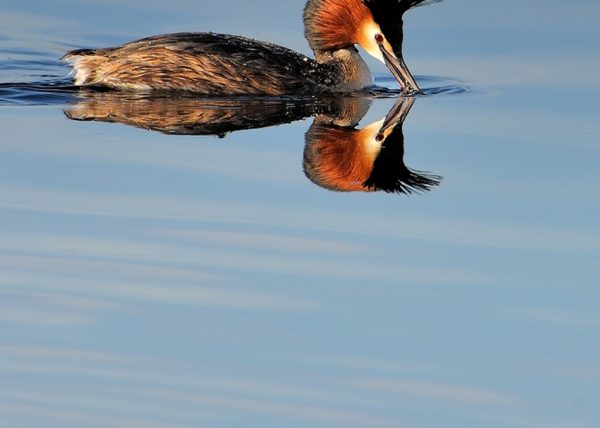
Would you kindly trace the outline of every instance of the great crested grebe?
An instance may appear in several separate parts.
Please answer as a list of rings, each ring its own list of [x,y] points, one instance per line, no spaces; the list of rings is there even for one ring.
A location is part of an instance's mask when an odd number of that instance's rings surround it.
[[[209,33],[178,33],[151,37],[128,43],[120,47],[100,49],[82,49],[69,52],[62,58],[73,63],[75,84],[79,86],[96,86],[128,90],[179,90],[214,96],[241,95],[285,95],[359,92],[374,85],[368,67],[354,46],[359,44],[371,55],[385,63],[399,83],[404,94],[421,93],[402,56],[403,26],[403,14],[411,8],[433,0],[308,0],[304,10],[305,36],[315,56],[314,60],[283,47],[238,36]]]

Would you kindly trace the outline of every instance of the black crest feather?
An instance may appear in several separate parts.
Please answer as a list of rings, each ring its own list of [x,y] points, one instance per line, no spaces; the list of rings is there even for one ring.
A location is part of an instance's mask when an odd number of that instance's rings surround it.
[[[386,15],[390,18],[393,18],[393,15],[401,14],[414,7],[431,2],[431,0],[362,0],[365,5],[370,9],[373,14],[377,13],[380,17],[384,17],[384,14],[392,14],[392,16]]]
[[[421,6],[431,3],[437,2],[442,0],[362,0],[363,4],[370,10],[374,20],[377,23],[397,54],[401,53],[403,40],[403,22],[402,17],[405,12],[414,7]]]

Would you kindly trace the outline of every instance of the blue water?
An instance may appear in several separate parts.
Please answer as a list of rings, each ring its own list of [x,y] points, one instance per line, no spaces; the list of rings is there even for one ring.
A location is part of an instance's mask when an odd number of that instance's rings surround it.
[[[210,427],[544,427],[597,427],[600,419],[600,263],[600,164],[598,4],[591,1],[472,2],[451,0],[412,11],[405,18],[405,58],[428,95],[417,97],[403,125],[405,165],[441,177],[438,185],[413,196],[382,192],[332,192],[312,182],[303,171],[306,134],[314,119],[310,116],[277,126],[228,133],[224,136],[170,135],[166,129],[150,130],[141,113],[136,123],[120,124],[125,106],[152,112],[183,108],[197,113],[199,100],[125,101],[105,96],[88,97],[69,86],[68,68],[57,59],[75,47],[110,46],[148,35],[177,31],[218,31],[274,41],[308,54],[299,17],[304,1],[143,1],[0,1],[0,362],[0,428],[140,427],[165,428]],[[385,117],[396,98],[372,97],[359,129]],[[393,85],[383,66],[369,60],[379,85]],[[69,113],[98,114],[111,112],[104,120],[70,120]]]

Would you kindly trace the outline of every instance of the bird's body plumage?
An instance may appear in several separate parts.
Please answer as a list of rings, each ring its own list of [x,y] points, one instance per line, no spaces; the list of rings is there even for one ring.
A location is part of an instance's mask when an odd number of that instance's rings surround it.
[[[151,37],[128,43],[120,47],[94,50],[77,50],[66,55],[64,59],[75,63],[75,84],[80,85],[99,85],[122,89],[145,90],[183,90],[205,95],[259,94],[270,95],[295,94],[310,92],[344,92],[343,84],[351,91],[359,88],[349,82],[336,82],[336,76],[365,73],[364,69],[344,69],[344,64],[332,61],[320,64],[313,59],[281,46],[257,41],[239,36],[209,33],[176,33]]]

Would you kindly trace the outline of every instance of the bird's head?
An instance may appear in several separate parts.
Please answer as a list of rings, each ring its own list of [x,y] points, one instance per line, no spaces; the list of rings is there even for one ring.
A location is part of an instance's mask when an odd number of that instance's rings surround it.
[[[342,49],[358,44],[368,53],[386,64],[403,89],[405,93],[419,93],[420,89],[405,64],[402,53],[403,37],[403,14],[412,7],[422,3],[427,0],[309,0],[305,9],[304,18],[307,40],[315,52],[324,52]]]

